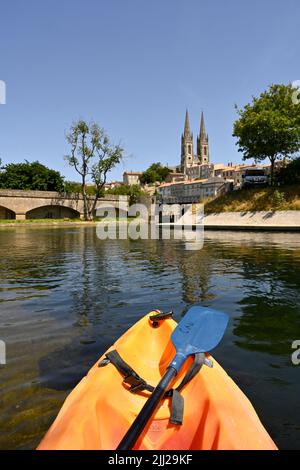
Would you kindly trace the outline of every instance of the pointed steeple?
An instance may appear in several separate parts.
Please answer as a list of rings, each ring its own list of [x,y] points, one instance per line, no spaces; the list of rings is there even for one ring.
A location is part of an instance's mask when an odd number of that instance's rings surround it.
[[[205,140],[203,139],[207,140],[206,129],[205,131],[204,115],[202,110],[201,117],[200,130],[200,134],[199,136],[200,140]]]
[[[188,110],[186,109],[185,121],[184,132],[184,137],[187,138],[191,138],[191,136],[189,120]]]
[[[200,133],[198,137],[197,135],[197,157],[198,161],[200,164],[204,164],[209,163],[210,156],[209,153],[209,147],[208,136],[206,133],[205,125],[204,120],[204,114],[202,110],[201,116],[200,129]]]
[[[185,121],[184,132],[181,137],[181,171],[185,173],[186,168],[193,165],[194,161],[193,137],[193,135],[190,130],[190,126],[189,119],[188,110],[186,110]]]

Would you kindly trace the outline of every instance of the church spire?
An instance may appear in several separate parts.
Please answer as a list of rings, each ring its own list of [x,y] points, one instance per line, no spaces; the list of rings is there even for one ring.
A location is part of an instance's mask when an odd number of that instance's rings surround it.
[[[205,131],[204,115],[202,110],[201,117],[200,130],[200,134],[199,136],[200,140],[207,140],[206,129]]]
[[[198,162],[201,164],[205,164],[209,163],[210,156],[209,155],[209,149],[208,136],[206,133],[205,125],[204,120],[204,115],[203,110],[201,114],[200,129],[200,133],[198,137],[197,135],[197,154]]]
[[[188,110],[186,110],[185,121],[184,132],[181,137],[181,171],[185,173],[186,168],[193,165],[194,161],[193,139],[193,135],[190,130],[190,126],[189,119]]]
[[[186,110],[185,120],[184,133],[184,137],[187,138],[191,138],[190,126],[189,121],[189,116],[187,108]]]

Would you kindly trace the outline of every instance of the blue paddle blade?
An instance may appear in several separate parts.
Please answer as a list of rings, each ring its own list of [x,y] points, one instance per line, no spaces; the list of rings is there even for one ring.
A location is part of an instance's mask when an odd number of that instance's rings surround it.
[[[170,366],[174,367],[178,371],[182,364],[189,355],[200,353],[208,352],[218,345],[223,336],[227,326],[229,318],[227,314],[208,308],[197,306],[191,307],[172,333],[171,339],[176,349],[176,357]]]

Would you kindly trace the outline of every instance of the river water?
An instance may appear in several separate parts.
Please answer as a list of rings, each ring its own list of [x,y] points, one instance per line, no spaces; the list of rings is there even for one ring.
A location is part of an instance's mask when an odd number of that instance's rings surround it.
[[[95,227],[14,227],[0,229],[0,339],[6,342],[7,364],[0,367],[0,449],[30,449],[35,448],[57,413],[65,397],[103,352],[130,326],[139,318],[153,308],[164,310],[174,309],[176,320],[180,319],[190,305],[197,304],[223,310],[230,315],[230,324],[223,340],[213,354],[252,402],[263,423],[279,447],[286,449],[300,449],[300,366],[293,365],[291,359],[293,340],[300,340],[300,234],[228,232],[206,232],[203,250],[187,251],[181,240],[98,240]]]

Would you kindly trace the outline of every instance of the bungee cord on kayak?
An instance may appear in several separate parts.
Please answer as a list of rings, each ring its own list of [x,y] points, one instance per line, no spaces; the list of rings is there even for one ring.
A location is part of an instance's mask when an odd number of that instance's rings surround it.
[[[227,326],[228,318],[226,314],[205,307],[193,306],[177,325],[171,315],[153,311],[143,317],[110,347],[68,396],[57,417],[39,446],[39,450],[56,449],[110,449],[160,450],[241,449],[254,449],[261,450],[277,448],[260,421],[249,400],[208,352],[220,342]],[[202,368],[203,363],[211,367]]]

